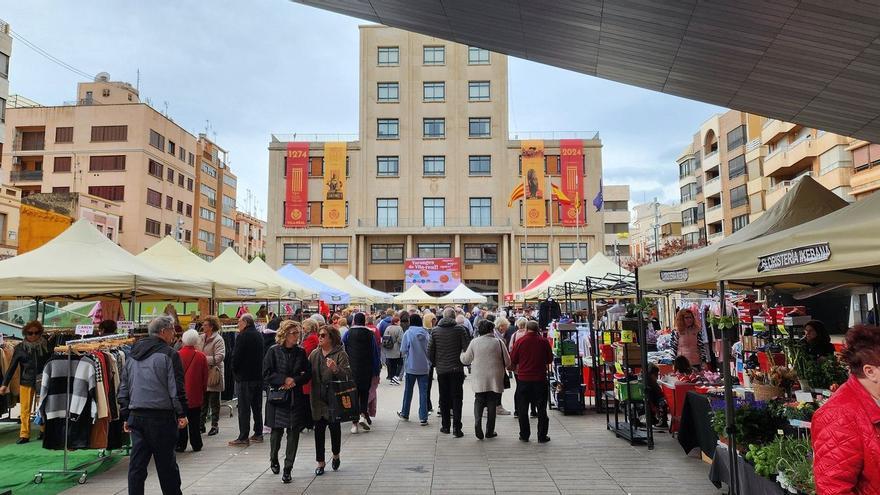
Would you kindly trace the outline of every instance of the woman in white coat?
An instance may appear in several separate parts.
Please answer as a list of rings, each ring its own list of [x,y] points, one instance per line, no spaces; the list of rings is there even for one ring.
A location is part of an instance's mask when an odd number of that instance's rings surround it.
[[[510,364],[510,357],[504,342],[494,336],[494,324],[486,319],[478,324],[477,332],[479,336],[471,341],[466,351],[461,354],[460,358],[462,363],[471,366],[470,382],[475,395],[474,413],[475,417],[475,436],[479,439],[496,437],[495,427],[496,409],[500,401],[501,395],[505,388],[506,367]],[[488,409],[485,434],[482,425],[483,409]]]

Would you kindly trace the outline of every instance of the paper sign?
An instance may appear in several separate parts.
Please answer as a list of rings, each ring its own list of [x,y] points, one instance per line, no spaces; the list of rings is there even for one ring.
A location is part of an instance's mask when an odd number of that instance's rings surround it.
[[[624,343],[633,343],[634,336],[632,331],[628,330],[623,330],[621,333],[621,342]]]
[[[766,327],[764,322],[754,322],[753,321],[752,326],[753,331],[758,332],[765,331]]]
[[[92,335],[94,331],[94,325],[76,325],[75,334],[82,336]]]
[[[571,366],[576,364],[576,356],[572,355],[565,355],[561,356],[561,364],[564,366]]]
[[[135,326],[133,321],[118,321],[117,324],[117,328],[120,330],[130,331],[135,329]]]
[[[615,362],[615,367],[617,372],[621,374],[624,374],[624,371],[620,363],[619,362]]]
[[[256,289],[248,288],[237,288],[236,291],[237,296],[242,297],[255,297],[256,295]]]
[[[603,343],[609,345],[611,344],[612,337],[610,332],[603,332]]]
[[[814,402],[813,396],[810,392],[800,391],[795,391],[795,397],[798,402],[806,403],[810,403]]]

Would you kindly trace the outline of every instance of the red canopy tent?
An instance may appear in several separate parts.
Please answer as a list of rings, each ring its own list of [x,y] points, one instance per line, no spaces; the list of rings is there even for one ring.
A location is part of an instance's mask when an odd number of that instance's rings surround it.
[[[550,277],[550,273],[545,270],[540,274],[528,284],[519,291],[515,293],[508,293],[504,295],[504,301],[510,303],[514,302],[516,293],[528,291],[543,283],[546,279]]]

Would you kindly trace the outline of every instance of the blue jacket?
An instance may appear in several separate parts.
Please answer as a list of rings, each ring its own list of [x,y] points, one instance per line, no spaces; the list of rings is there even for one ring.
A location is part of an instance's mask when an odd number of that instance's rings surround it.
[[[391,323],[392,319],[390,316],[387,316],[381,320],[377,326],[377,328],[380,332],[380,336],[384,336],[384,333],[386,329]]]
[[[428,357],[428,348],[431,338],[429,332],[422,327],[417,327],[411,326],[405,331],[401,347],[401,353],[405,355],[404,365],[404,369],[407,374],[420,375],[429,374],[431,363]]]

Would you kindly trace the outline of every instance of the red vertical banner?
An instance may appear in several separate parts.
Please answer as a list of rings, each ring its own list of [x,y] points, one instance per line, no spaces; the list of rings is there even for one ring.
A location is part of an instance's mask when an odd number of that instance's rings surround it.
[[[585,212],[583,207],[584,189],[584,164],[583,141],[578,139],[560,140],[561,182],[561,189],[566,196],[572,200],[570,205],[561,205],[562,225],[566,227],[575,227],[585,225]]]
[[[308,226],[308,182],[309,144],[305,142],[288,142],[285,162],[286,172],[286,186],[284,220],[284,226],[294,228],[304,228]]]

